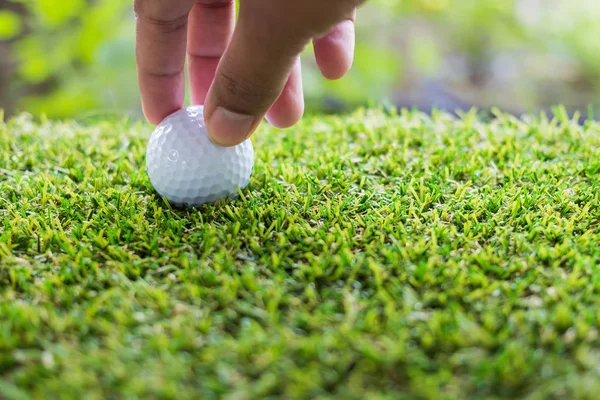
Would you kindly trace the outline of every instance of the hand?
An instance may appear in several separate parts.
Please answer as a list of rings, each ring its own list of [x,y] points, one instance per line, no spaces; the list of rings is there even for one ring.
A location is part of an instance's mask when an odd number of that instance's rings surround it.
[[[266,117],[275,127],[284,128],[292,126],[300,120],[304,111],[303,91],[301,78],[300,55],[307,45],[313,40],[317,65],[327,79],[338,79],[344,76],[351,67],[354,55],[354,21],[357,6],[366,0],[241,0],[238,22],[235,26],[235,0],[135,0],[134,8],[137,18],[136,60],[144,114],[151,123],[156,124],[173,112],[183,107],[185,92],[184,65],[187,54],[192,103],[205,105],[205,118],[210,137],[216,143],[226,146],[237,145],[249,137]]]

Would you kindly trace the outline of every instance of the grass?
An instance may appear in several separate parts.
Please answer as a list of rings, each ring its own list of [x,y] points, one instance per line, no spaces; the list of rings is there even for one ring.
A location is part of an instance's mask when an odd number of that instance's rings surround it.
[[[151,128],[138,122],[34,122],[25,114],[0,125],[0,398],[184,398],[511,399],[594,399],[600,389],[600,247],[600,123],[575,124],[559,109],[555,116],[517,119],[503,114],[488,122],[473,112],[455,118],[438,112],[431,118],[417,112],[385,113],[371,109],[345,116],[311,117],[286,133],[263,127],[254,139],[258,159],[252,181],[239,200],[225,201],[196,210],[176,210],[155,195],[144,171],[145,145]]]

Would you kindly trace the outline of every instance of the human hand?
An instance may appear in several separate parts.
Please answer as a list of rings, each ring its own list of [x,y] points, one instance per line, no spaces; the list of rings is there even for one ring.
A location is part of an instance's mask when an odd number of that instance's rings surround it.
[[[354,22],[357,7],[366,0],[241,0],[238,22],[235,26],[235,0],[135,0],[134,7],[137,18],[136,51],[139,84],[145,117],[153,124],[158,124],[168,115],[183,107],[185,93],[184,64],[187,56],[192,104],[204,104],[205,119],[210,137],[215,142],[224,146],[237,145],[249,137],[265,118],[276,127],[285,128],[292,126],[300,120],[304,111],[304,104],[300,62],[300,54],[312,40],[317,63],[324,77],[338,80],[350,70],[354,55]]]

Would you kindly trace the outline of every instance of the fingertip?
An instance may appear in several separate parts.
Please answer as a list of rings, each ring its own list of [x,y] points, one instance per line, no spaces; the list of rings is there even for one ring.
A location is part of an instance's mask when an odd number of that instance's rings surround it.
[[[142,111],[145,118],[147,122],[155,126],[160,124],[166,117],[182,108],[181,106],[175,106],[167,108],[159,108],[146,106],[142,105]]]
[[[180,109],[184,106],[185,94],[185,83],[183,73],[173,74],[163,76],[156,74],[152,74],[140,69],[139,76],[139,85],[142,110],[145,117],[151,124],[158,125],[164,118]]]
[[[288,107],[281,103],[276,103],[269,112],[266,117],[267,122],[273,126],[280,129],[286,129],[294,126],[302,119],[304,112],[304,106]]]
[[[146,120],[153,125],[159,125],[166,117],[179,110],[183,108],[183,104],[178,104],[174,103],[169,105],[164,105],[158,108],[156,104],[142,104],[142,111]]]
[[[305,107],[302,83],[301,63],[299,58],[292,72],[280,96],[270,109],[266,116],[267,121],[272,125],[280,129],[290,128],[299,122],[303,116]]]
[[[158,118],[149,111],[148,110],[147,108],[142,105],[142,110],[145,120],[149,123],[156,126],[157,125],[161,122],[158,122]]]
[[[314,41],[314,48],[317,64],[322,74],[326,79],[333,80],[337,80],[343,78],[350,70],[353,64],[354,59],[355,41],[355,26],[353,20],[349,19],[337,25],[330,33],[323,37]]]
[[[147,122],[155,126],[160,124],[168,114],[163,116],[164,115],[151,111],[144,107],[142,107],[143,114]]]
[[[216,107],[214,111],[210,112],[205,115],[205,121],[209,137],[215,144],[225,147],[235,146],[245,141],[255,131],[261,121],[256,117],[239,113],[220,107]],[[205,113],[208,111],[205,107]]]

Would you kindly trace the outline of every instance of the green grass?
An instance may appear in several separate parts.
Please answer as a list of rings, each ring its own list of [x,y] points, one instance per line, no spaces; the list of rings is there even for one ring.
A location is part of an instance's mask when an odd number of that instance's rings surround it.
[[[543,116],[519,120],[504,114],[488,123],[473,112],[456,119],[440,113],[431,118],[416,112],[387,115],[371,110],[340,117],[308,118],[287,133],[264,127],[255,137],[256,171],[242,198],[192,210],[175,210],[155,195],[144,171],[145,144],[152,128],[140,123],[98,121],[88,124],[50,122],[34,123],[25,114],[0,126],[0,398],[184,398],[513,399],[594,399],[600,389],[600,247],[600,124],[575,125],[561,111],[552,119]]]

